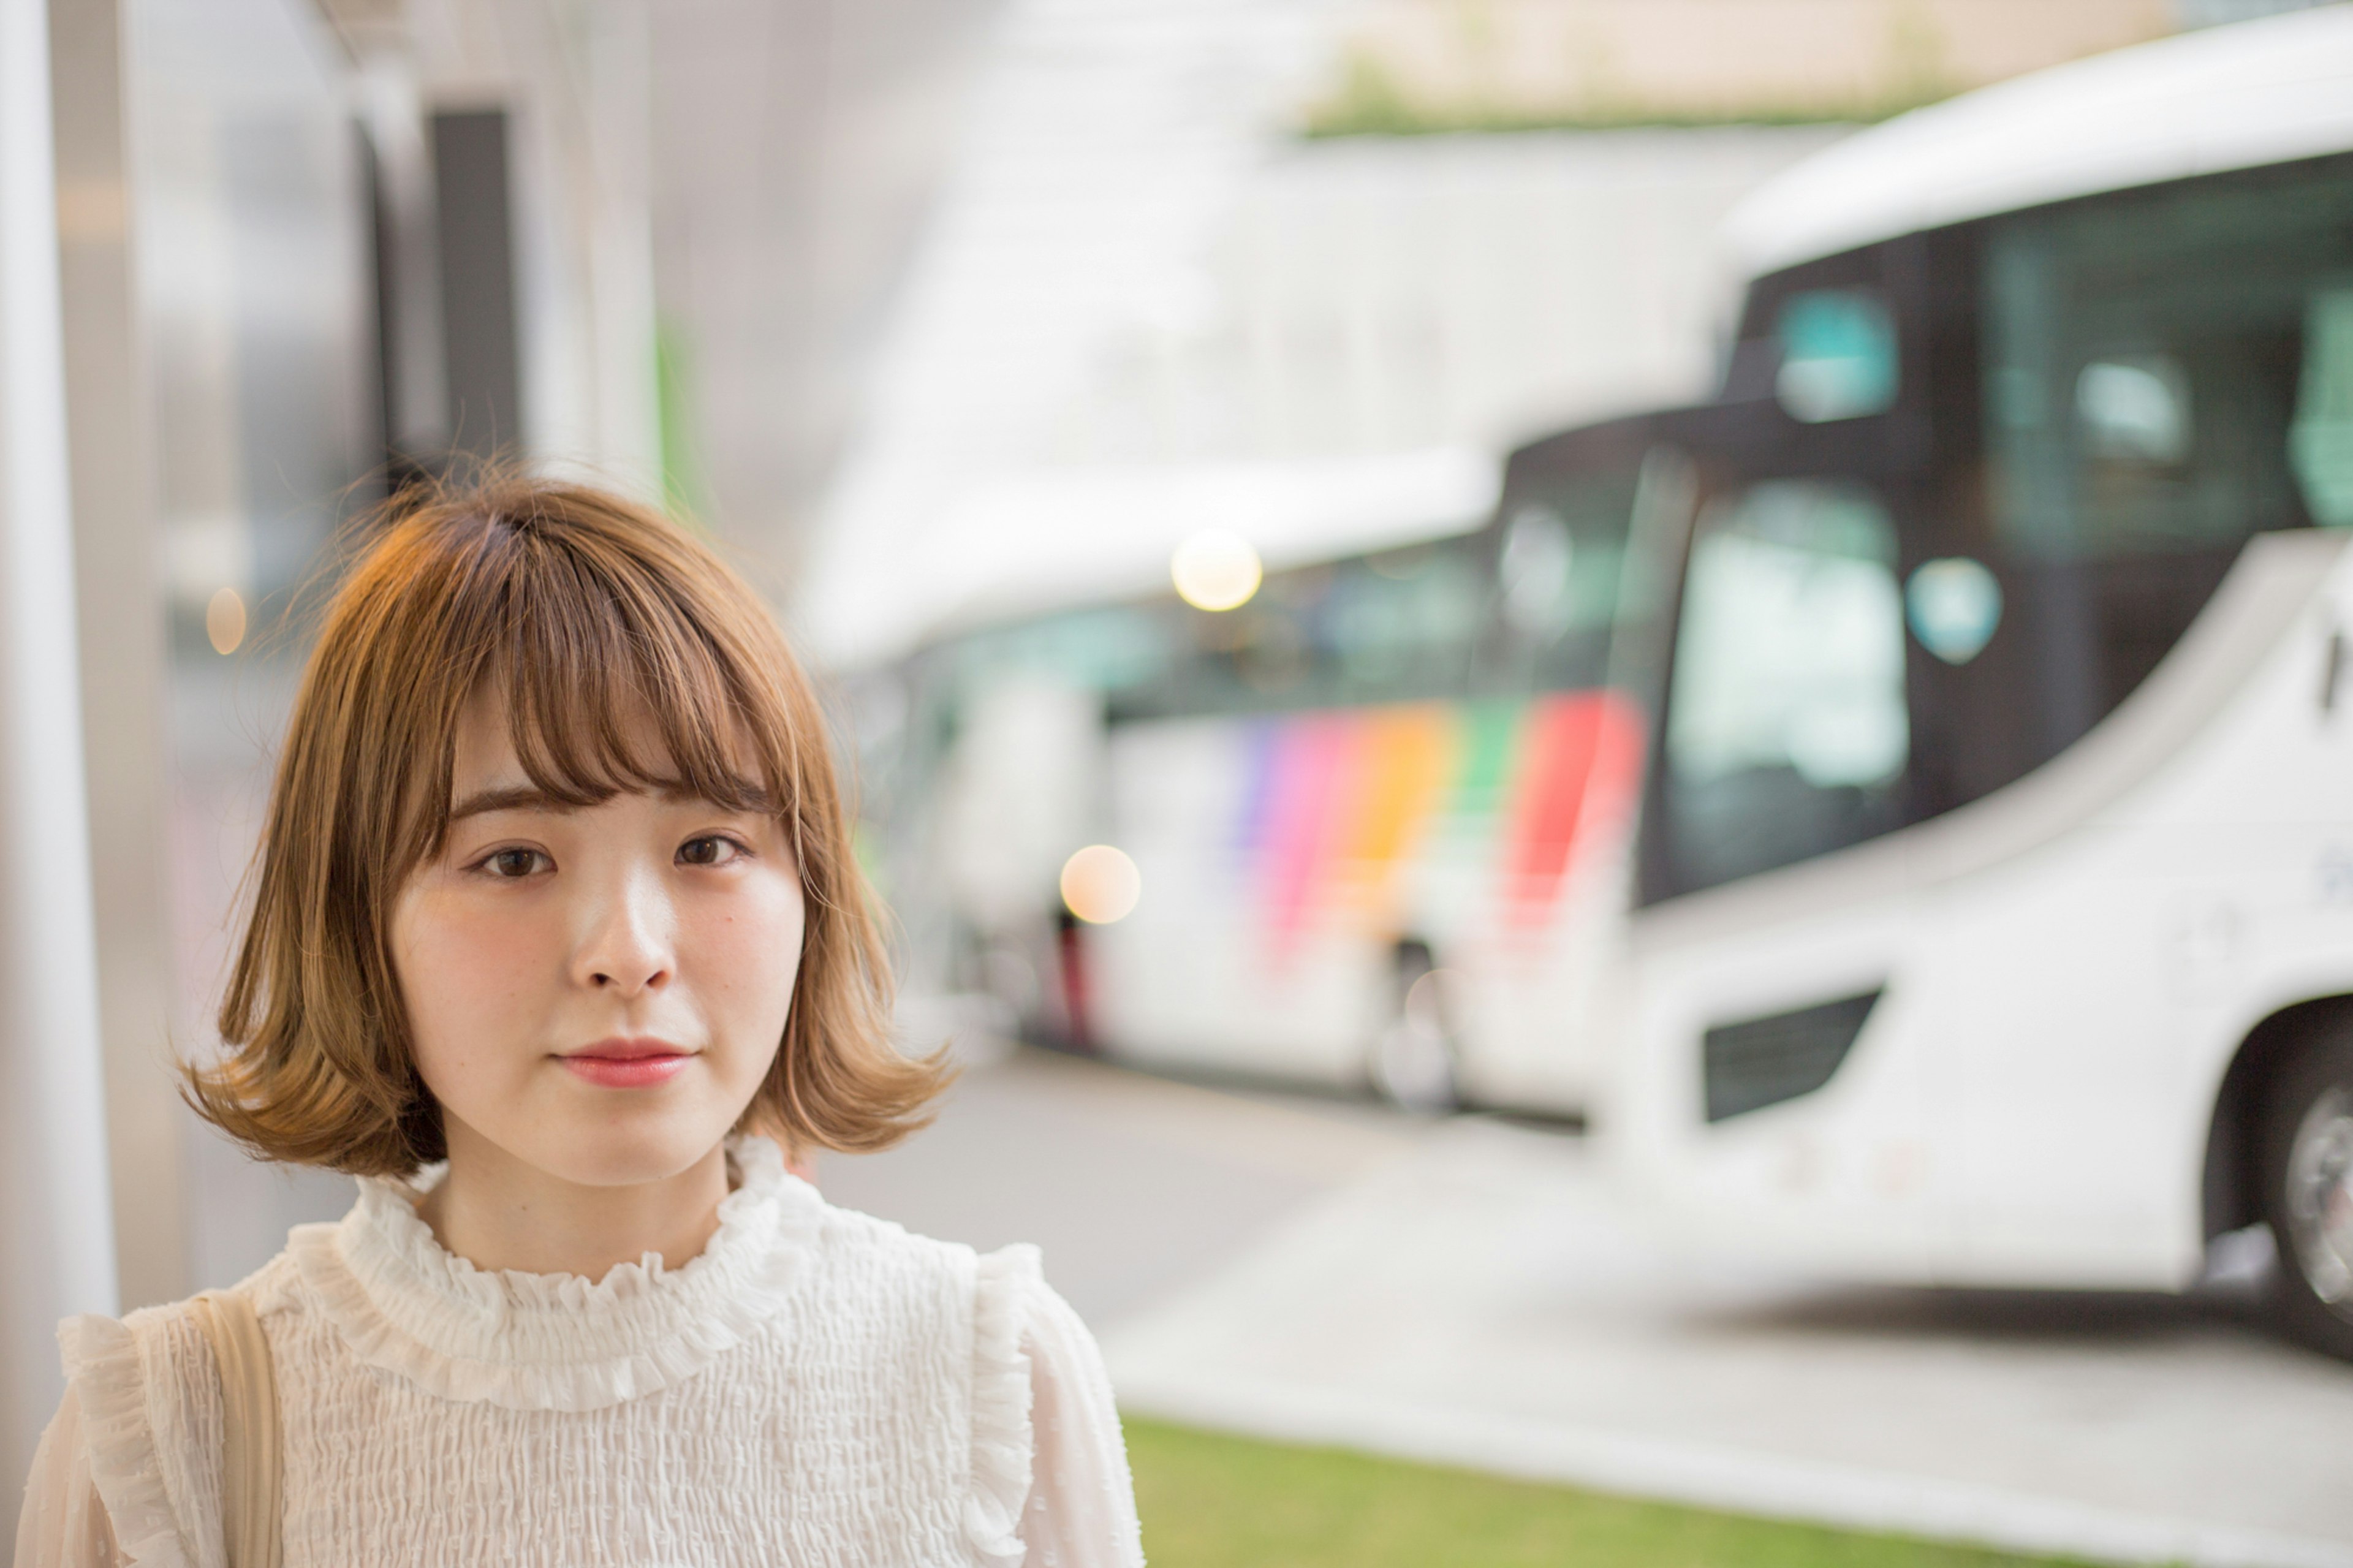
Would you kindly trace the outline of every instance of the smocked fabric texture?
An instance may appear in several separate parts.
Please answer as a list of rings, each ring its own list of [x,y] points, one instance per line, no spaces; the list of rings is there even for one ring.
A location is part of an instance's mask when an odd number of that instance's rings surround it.
[[[1099,1352],[1078,1317],[1042,1281],[1033,1247],[981,1256],[827,1204],[762,1140],[736,1149],[741,1178],[703,1254],[674,1271],[651,1254],[599,1279],[481,1271],[444,1250],[416,1214],[414,1188],[371,1181],[343,1222],[296,1228],[286,1251],[247,1282],[273,1355],[284,1435],[285,1568],[409,1563],[938,1565],[1136,1568],[1142,1558],[1124,1453]],[[182,1306],[64,1325],[69,1394],[41,1447],[18,1536],[18,1568],[225,1568],[220,1514],[221,1400],[211,1349]]]

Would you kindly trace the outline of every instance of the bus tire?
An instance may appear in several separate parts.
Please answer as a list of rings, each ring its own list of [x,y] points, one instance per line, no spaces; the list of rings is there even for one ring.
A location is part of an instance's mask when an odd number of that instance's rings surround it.
[[[1451,1019],[1441,993],[1442,981],[1429,949],[1418,942],[1399,943],[1392,968],[1389,1006],[1369,1052],[1368,1075],[1377,1093],[1399,1108],[1415,1113],[1438,1114],[1456,1110],[1460,1103],[1459,1061]]]
[[[2274,1279],[2274,1308],[2283,1325],[2295,1339],[2334,1356],[2353,1361],[2353,1035],[2337,1032],[2295,1056],[2274,1079],[2263,1100],[2257,1146],[2264,1216],[2271,1227],[2279,1258]]]

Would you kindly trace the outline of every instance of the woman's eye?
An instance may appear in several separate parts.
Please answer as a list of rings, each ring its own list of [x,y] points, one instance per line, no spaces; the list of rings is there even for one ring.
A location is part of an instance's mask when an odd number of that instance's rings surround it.
[[[508,848],[495,851],[481,863],[484,869],[494,877],[505,879],[515,879],[529,876],[539,868],[539,863],[543,858],[538,850],[525,848]]]
[[[679,849],[677,858],[681,864],[700,867],[712,867],[726,864],[742,853],[741,847],[732,840],[720,836],[702,836],[686,841]]]

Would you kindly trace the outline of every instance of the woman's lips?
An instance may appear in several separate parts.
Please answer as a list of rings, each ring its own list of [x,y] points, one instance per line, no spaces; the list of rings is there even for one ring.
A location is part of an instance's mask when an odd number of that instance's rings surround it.
[[[649,1050],[630,1047],[606,1052],[596,1047],[559,1058],[575,1076],[603,1088],[628,1089],[653,1087],[669,1081],[685,1068],[692,1054],[666,1047]]]

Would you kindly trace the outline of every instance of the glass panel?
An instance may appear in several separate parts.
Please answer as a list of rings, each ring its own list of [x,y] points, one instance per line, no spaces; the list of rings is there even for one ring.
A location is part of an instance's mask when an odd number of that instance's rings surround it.
[[[1811,424],[1882,414],[1894,404],[1898,384],[1897,342],[1886,305],[1870,289],[1814,289],[1791,296],[1781,307],[1777,321],[1781,356],[1776,382],[1778,400],[1793,417]]]
[[[1896,791],[1908,760],[1904,596],[1897,583],[1894,529],[1884,509],[1864,486],[1846,482],[1768,481],[1717,500],[1704,513],[1690,557],[1677,639],[1666,735],[1671,891],[1691,891],[1844,847],[1897,826]]]
[[[2301,385],[2290,439],[2291,458],[2314,521],[2326,526],[2353,526],[2353,288],[2321,290],[2313,298],[2307,320]]]
[[[956,683],[966,695],[1016,679],[1043,679],[1080,689],[1110,693],[1165,679],[1171,655],[1165,626],[1149,610],[1116,606],[1070,612],[978,633],[954,647]]]
[[[2069,562],[2231,549],[2254,531],[2302,525],[2347,484],[2346,421],[2353,418],[2353,370],[2334,368],[2353,352],[2353,326],[2334,311],[2353,280],[2353,179],[2337,163],[2190,183],[2020,216],[1993,229],[1987,269],[1987,414],[1996,525],[2002,541],[2030,560]]]
[[[1638,489],[1636,473],[1608,471],[1535,480],[1506,502],[1498,550],[1493,639],[1482,686],[1497,692],[1592,688],[1602,684],[1608,673],[1611,628],[1621,611],[1629,526]]]
[[[1315,683],[1341,700],[1381,700],[1394,695],[1416,695],[1427,674],[1419,668],[1433,660],[1458,684],[1490,594],[1484,574],[1467,550],[1457,547],[1422,547],[1339,564],[1293,596],[1286,609],[1303,658],[1334,668],[1311,672],[1323,678]]]
[[[1005,679],[1042,674],[1101,696],[1111,722],[1190,715],[1356,705],[1596,687],[1608,678],[1612,624],[1625,600],[1661,597],[1625,572],[1626,542],[1639,483],[1633,470],[1537,477],[1514,485],[1501,528],[1268,574],[1256,596],[1233,611],[1206,612],[1171,599],[1071,612],[975,633],[939,651],[955,710]]]
[[[1482,539],[1448,539],[1348,560],[1270,574],[1253,599],[1231,612],[1205,612],[1168,600],[1122,610],[1149,629],[1157,658],[1124,665],[1120,680],[1100,682],[1113,721],[1457,697],[1466,694],[1474,646],[1494,612],[1495,584]]]

